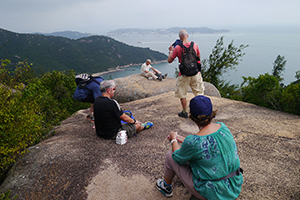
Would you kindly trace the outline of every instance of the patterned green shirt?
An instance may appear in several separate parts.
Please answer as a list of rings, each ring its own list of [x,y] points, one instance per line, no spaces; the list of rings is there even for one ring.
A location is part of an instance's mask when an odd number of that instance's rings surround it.
[[[242,174],[220,181],[212,181],[223,177],[236,170],[240,167],[240,162],[235,141],[230,131],[224,123],[218,122],[216,123],[221,125],[219,130],[211,134],[203,136],[194,135],[190,135],[186,137],[181,146],[181,148],[173,152],[172,156],[175,162],[181,165],[183,165],[189,162],[193,173],[193,180],[195,189],[203,196],[210,200],[215,200],[219,199],[226,200],[230,200],[235,199],[239,196],[243,182],[243,178]]]

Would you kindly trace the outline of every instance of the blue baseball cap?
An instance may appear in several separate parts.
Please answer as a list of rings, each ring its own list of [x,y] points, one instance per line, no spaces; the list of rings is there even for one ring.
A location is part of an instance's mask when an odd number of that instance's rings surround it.
[[[192,116],[196,118],[201,115],[203,115],[210,116],[211,118],[212,112],[212,104],[210,98],[207,97],[202,95],[199,95],[190,100],[190,111]]]

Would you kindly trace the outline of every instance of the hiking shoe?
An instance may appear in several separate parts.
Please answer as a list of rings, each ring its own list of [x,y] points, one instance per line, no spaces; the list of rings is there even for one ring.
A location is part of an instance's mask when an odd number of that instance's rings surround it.
[[[93,123],[94,120],[94,117],[89,115],[87,115],[86,119],[90,119]]]
[[[183,111],[179,113],[178,114],[179,117],[188,118],[188,113],[186,112],[187,113],[183,113]]]
[[[148,129],[152,127],[153,125],[153,123],[151,122],[146,122],[143,124],[144,128],[144,129]]]
[[[163,74],[163,79],[165,79],[167,77],[168,73],[167,72],[164,76]]]
[[[166,197],[168,198],[173,196],[173,194],[172,187],[170,186],[165,186],[164,181],[163,179],[158,179],[156,183],[156,186],[159,191]]]

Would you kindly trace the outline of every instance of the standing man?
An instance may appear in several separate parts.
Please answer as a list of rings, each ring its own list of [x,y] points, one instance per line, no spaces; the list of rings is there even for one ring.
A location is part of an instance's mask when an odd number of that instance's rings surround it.
[[[175,97],[181,98],[180,99],[180,100],[182,107],[182,112],[178,113],[179,116],[184,118],[188,118],[187,108],[187,104],[186,95],[189,87],[191,87],[192,91],[195,96],[202,95],[204,94],[204,84],[202,78],[201,72],[199,71],[196,75],[192,76],[187,76],[183,75],[179,72],[176,85],[175,92]],[[182,61],[182,54],[183,48],[179,45],[178,45],[174,48],[172,44],[169,48],[170,53],[169,51],[168,63],[172,63],[177,56],[180,64]],[[181,30],[179,33],[179,37],[182,42],[183,45],[188,48],[191,44],[191,43],[188,39],[189,36],[186,30]],[[200,61],[200,51],[198,46],[195,42],[193,47],[196,53],[196,55],[199,59]]]
[[[159,80],[161,81],[167,77],[167,72],[165,75],[161,75],[163,74],[158,70],[154,68],[149,64],[151,64],[151,60],[149,59],[147,59],[145,63],[141,66],[141,71],[142,75],[148,78],[151,77],[155,80]],[[151,68],[154,72],[154,73],[150,71]]]
[[[106,139],[116,139],[117,133],[121,130],[126,130],[128,138],[132,137],[136,133],[149,128],[153,126],[153,123],[151,122],[142,123],[130,117],[123,112],[120,106],[117,101],[110,98],[114,97],[115,91],[115,82],[111,80],[106,80],[100,83],[100,90],[102,95],[96,98],[94,105],[94,110],[95,124],[96,132],[98,136]],[[121,120],[128,123],[126,124],[121,124]]]

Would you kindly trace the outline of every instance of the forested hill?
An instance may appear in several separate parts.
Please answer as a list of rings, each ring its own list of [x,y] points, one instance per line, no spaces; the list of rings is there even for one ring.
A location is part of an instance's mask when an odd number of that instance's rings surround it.
[[[159,61],[167,59],[166,55],[157,51],[154,51],[147,48],[134,47],[105,36],[93,36],[81,38],[75,40],[57,36],[47,36],[39,34],[23,34],[11,32],[0,28],[0,59],[10,59],[13,65],[21,61],[27,60],[28,63],[33,63],[32,67],[36,72],[38,74],[50,71],[57,70],[62,71],[72,69],[79,73],[85,72],[90,73],[105,71],[110,68],[125,65],[145,62],[145,60],[149,58],[154,61]]]

